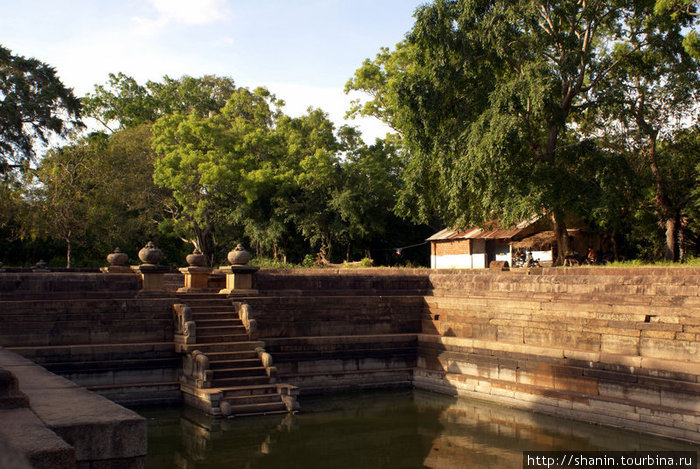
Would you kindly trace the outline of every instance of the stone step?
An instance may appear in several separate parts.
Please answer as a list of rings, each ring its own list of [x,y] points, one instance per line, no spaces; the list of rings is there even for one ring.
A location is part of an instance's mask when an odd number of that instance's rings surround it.
[[[278,404],[282,402],[281,397],[278,393],[268,393],[264,394],[259,394],[243,395],[237,396],[235,395],[226,397],[225,395],[223,399],[228,402],[233,406],[240,405],[252,404],[271,403],[278,403]]]
[[[276,384],[264,384],[260,385],[244,385],[220,389],[224,399],[243,397],[256,396],[271,395],[278,396],[278,388]]]
[[[231,405],[232,415],[236,417],[253,416],[280,414],[287,413],[287,409],[283,402],[279,401],[280,402],[256,403]]]
[[[259,358],[257,352],[253,350],[244,350],[240,351],[211,352],[206,354],[210,361],[210,363],[217,363],[230,361],[251,360],[258,360]]]
[[[193,309],[221,308],[222,309],[233,309],[232,301],[226,300],[191,300],[182,301]]]
[[[202,338],[207,337],[225,335],[237,335],[246,333],[245,327],[241,324],[221,325],[201,325],[196,322],[197,326],[196,331],[197,336]]]
[[[261,366],[255,367],[246,367],[228,368],[214,369],[214,377],[213,381],[215,382],[222,379],[235,378],[250,378],[262,376],[267,376],[266,373],[265,368]]]
[[[242,327],[245,329],[240,319],[234,319],[223,317],[219,319],[200,319],[196,317],[192,319],[195,321],[198,332],[201,328],[218,327]]]
[[[225,352],[248,351],[253,350],[257,347],[263,347],[264,343],[259,341],[239,340],[240,341],[224,342],[216,342],[206,343],[188,344],[186,348],[189,351],[198,350],[206,354],[217,352]]]
[[[237,377],[225,378],[218,379],[215,377],[212,381],[212,388],[223,388],[227,387],[248,386],[258,385],[269,384],[269,376],[263,376]]]
[[[253,358],[235,359],[231,359],[225,360],[213,358],[213,359],[211,355],[206,355],[209,359],[210,369],[217,370],[221,370],[237,368],[249,368],[261,365],[260,357],[259,359],[257,355]]]
[[[247,334],[237,334],[205,335],[201,335],[198,330],[197,335],[198,345],[202,345],[218,343],[229,343],[246,342],[250,339]],[[217,351],[225,351],[225,349]],[[193,344],[187,347],[192,346]]]
[[[67,373],[74,373],[95,371],[120,370],[154,369],[178,367],[180,363],[180,358],[176,356],[163,358],[123,359],[90,361],[84,360],[79,360],[67,362],[54,362],[41,364],[48,370],[56,374]]]
[[[215,293],[210,292],[208,293],[178,293],[176,296],[181,299],[185,300],[195,300],[193,301],[202,300],[225,300],[231,302],[226,296]]]
[[[219,311],[215,312],[193,312],[192,316],[194,321],[196,322],[204,320],[213,320],[217,319],[226,320],[239,320],[237,314],[233,311]]]

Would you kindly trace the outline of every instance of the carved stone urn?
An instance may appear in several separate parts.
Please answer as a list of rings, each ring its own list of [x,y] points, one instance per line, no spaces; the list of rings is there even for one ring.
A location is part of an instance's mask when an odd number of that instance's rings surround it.
[[[206,263],[206,259],[205,257],[198,248],[195,248],[193,252],[186,256],[186,260],[187,264],[191,267],[203,267]]]
[[[247,251],[245,249],[242,244],[238,244],[233,250],[228,253],[227,259],[231,265],[244,265],[248,263],[253,256]]]
[[[139,251],[138,255],[139,259],[145,264],[153,265],[157,265],[159,261],[163,258],[163,253],[151,240]]]
[[[128,259],[128,255],[121,251],[118,246],[114,251],[107,256],[107,260],[112,267],[123,266],[125,265]]]

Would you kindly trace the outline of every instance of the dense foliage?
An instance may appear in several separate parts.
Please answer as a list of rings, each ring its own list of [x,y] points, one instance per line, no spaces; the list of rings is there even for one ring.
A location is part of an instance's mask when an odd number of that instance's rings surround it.
[[[15,55],[8,49],[0,45],[0,175],[8,172],[11,167],[26,166],[35,157],[34,146],[37,140],[44,145],[51,134],[64,135],[74,126],[78,125],[80,116],[80,104],[71,89],[65,87],[58,78],[54,69],[48,65],[35,59]]]
[[[141,84],[123,74],[115,74],[83,99],[83,115],[100,123],[101,130],[75,137],[46,153],[34,168],[6,174],[3,189],[1,242],[5,263],[31,263],[44,256],[54,265],[104,265],[104,256],[117,246],[134,257],[139,248],[149,239],[155,239],[173,265],[182,265],[186,253],[197,247],[206,255],[210,265],[222,264],[229,249],[241,241],[257,254],[281,262],[357,260],[374,255],[379,263],[402,263],[408,259],[395,255],[395,248],[422,241],[431,231],[401,220],[392,213],[398,190],[401,160],[396,145],[389,140],[365,146],[355,128],[336,129],[322,109],[310,109],[301,117],[289,117],[282,112],[283,103],[263,87],[253,90],[236,86],[231,78],[208,76],[200,78],[185,77]],[[418,253],[413,262],[426,262],[424,253]]]
[[[355,102],[349,115],[375,116],[396,131],[368,145],[353,127],[336,128],[321,108],[293,118],[284,113],[284,103],[266,89],[238,87],[231,78],[214,76],[169,78],[142,84],[122,73],[114,74],[79,101],[60,82],[50,66],[0,49],[0,261],[28,265],[43,257],[54,265],[103,265],[105,255],[117,245],[132,256],[151,238],[166,251],[167,262],[178,266],[195,246],[203,252],[211,266],[223,262],[227,252],[240,241],[272,266],[373,258],[376,265],[427,261],[423,240],[438,228],[483,225],[497,219],[504,226],[539,215],[549,220],[558,240],[559,261],[570,251],[567,227],[583,225],[605,238],[614,257],[678,260],[700,252],[700,129],[697,125],[700,47],[697,2],[688,0],[562,0],[554,2],[523,0],[434,0],[416,10],[414,26],[394,49],[383,48],[359,67],[345,89],[367,92],[367,99]],[[53,134],[65,139],[36,159],[36,147]],[[79,128],[81,115],[99,129],[69,136],[68,129]],[[398,257],[397,247],[419,245]]]
[[[415,26],[393,52],[383,48],[374,60],[366,60],[346,88],[368,92],[370,100],[356,105],[352,112],[379,117],[398,131],[409,154],[399,206],[401,212],[423,222],[436,212],[447,225],[462,227],[498,220],[505,225],[537,215],[549,217],[558,240],[559,261],[570,251],[566,220],[585,220],[589,225],[624,235],[639,227],[639,220],[651,213],[658,223],[647,235],[662,231],[666,241],[661,251],[668,259],[679,259],[682,222],[697,203],[692,194],[692,185],[697,183],[698,153],[686,135],[696,133],[698,69],[692,45],[698,19],[694,2],[639,0],[582,1],[478,0],[437,0],[417,10]],[[677,150],[681,137],[685,143],[681,154]],[[644,189],[630,184],[645,184]]]

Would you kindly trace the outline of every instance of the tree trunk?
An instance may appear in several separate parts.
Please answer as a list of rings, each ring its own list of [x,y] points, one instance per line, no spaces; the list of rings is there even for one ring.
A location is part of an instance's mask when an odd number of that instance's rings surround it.
[[[214,243],[211,235],[211,231],[208,227],[204,229],[199,228],[195,223],[194,226],[195,238],[191,241],[198,250],[204,255],[208,266],[213,268],[214,258]]]
[[[67,244],[66,257],[66,266],[67,268],[71,268],[71,259],[72,255],[71,250],[71,240],[70,236],[65,238]]]
[[[552,213],[552,225],[557,245],[557,257],[553,264],[557,266],[563,265],[565,260],[566,256],[572,254],[572,252],[568,235],[567,228],[565,223],[563,214],[560,209],[555,209]]]
[[[665,228],[665,236],[666,242],[664,255],[665,259],[675,262],[679,261],[678,237],[679,225],[678,221],[674,216],[665,220],[664,226]]]

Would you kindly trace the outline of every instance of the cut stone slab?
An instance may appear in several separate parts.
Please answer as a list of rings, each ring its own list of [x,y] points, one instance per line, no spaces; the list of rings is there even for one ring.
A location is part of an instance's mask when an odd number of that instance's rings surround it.
[[[0,348],[0,368],[4,368],[16,376],[21,391],[28,396],[31,409],[43,423],[74,448],[76,461],[116,460],[146,456],[146,421],[139,415],[46,370],[26,359],[6,350]]]
[[[0,467],[18,469],[22,468],[49,469],[66,469],[75,467],[75,449],[67,443],[52,431],[28,408],[1,409],[0,412],[0,463]]]

